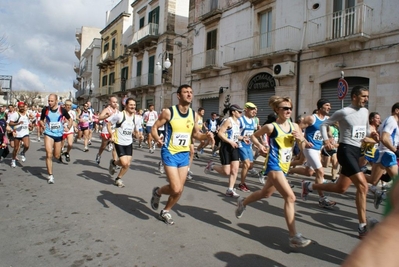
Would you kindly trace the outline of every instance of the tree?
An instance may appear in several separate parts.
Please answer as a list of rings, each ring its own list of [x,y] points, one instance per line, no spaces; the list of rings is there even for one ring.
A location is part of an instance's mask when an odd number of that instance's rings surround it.
[[[25,91],[23,92],[18,92],[16,96],[17,100],[25,102],[27,105],[31,106],[32,105],[36,105],[41,101],[40,98],[40,93],[37,91]]]

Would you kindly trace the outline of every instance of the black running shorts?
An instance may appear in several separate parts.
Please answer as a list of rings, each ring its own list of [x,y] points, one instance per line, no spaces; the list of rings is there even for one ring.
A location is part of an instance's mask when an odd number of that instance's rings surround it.
[[[340,173],[348,177],[349,177],[360,172],[361,172],[359,164],[359,159],[361,156],[361,148],[346,144],[342,143],[340,143],[338,148],[337,155],[338,161],[342,168]]]
[[[117,154],[119,158],[123,156],[132,156],[133,151],[132,146],[133,145],[129,145],[123,146],[125,145],[119,145],[115,143],[114,146]]]

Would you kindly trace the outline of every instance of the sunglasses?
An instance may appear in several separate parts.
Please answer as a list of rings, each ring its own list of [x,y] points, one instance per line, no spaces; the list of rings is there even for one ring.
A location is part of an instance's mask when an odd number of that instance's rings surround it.
[[[292,111],[292,107],[279,107],[279,108],[284,110],[287,111],[289,110]]]

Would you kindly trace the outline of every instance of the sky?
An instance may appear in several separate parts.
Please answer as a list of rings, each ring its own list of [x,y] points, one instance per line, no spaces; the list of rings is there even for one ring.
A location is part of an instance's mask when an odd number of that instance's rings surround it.
[[[72,85],[76,75],[73,69],[73,63],[79,61],[74,53],[75,47],[78,43],[75,37],[76,29],[83,26],[94,27],[103,29],[105,25],[105,17],[106,11],[112,9],[120,0],[69,0],[65,1],[49,0],[1,0],[0,5],[0,75],[12,75],[12,89],[43,92],[76,92]]]

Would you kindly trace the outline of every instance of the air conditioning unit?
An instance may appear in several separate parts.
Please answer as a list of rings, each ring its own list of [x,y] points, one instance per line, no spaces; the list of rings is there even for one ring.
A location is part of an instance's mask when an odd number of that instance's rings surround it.
[[[278,78],[280,78],[290,76],[294,76],[295,72],[295,63],[291,61],[287,61],[287,62],[278,63],[273,65],[273,77]]]

